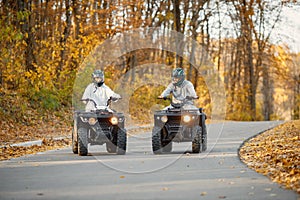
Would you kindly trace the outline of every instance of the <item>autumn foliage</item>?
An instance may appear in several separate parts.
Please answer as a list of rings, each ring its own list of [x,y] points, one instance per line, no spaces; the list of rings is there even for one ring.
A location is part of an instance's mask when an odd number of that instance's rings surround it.
[[[211,71],[205,69],[207,61],[214,64],[214,69],[220,77],[217,81],[224,84],[226,95],[222,97],[226,102],[226,120],[253,120],[300,119],[300,89],[299,54],[291,51],[288,46],[271,44],[270,35],[280,19],[284,6],[296,6],[295,1],[219,1],[212,5],[211,1],[183,1],[131,0],[105,1],[73,0],[39,1],[7,0],[0,3],[0,130],[1,160],[17,156],[57,147],[57,142],[51,138],[59,136],[70,136],[73,107],[72,103],[73,87],[79,72],[84,71],[89,78],[91,72],[87,72],[82,64],[95,48],[106,41],[133,29],[145,29],[156,26],[166,37],[173,30],[198,42],[203,49],[198,55],[191,54],[191,60],[201,59],[200,66],[193,66],[183,58],[169,51],[158,49],[138,49],[120,56],[119,60],[105,66],[93,65],[89,69],[100,68],[105,70],[105,82],[113,89],[119,77],[144,64],[161,64],[170,68],[182,67],[186,70],[188,79],[193,83],[200,98],[197,105],[205,108],[209,118],[213,107],[211,97],[216,91],[209,91],[203,77],[208,77],[208,81],[212,80],[210,76]],[[299,188],[299,158],[299,130],[298,123],[291,123],[255,138],[241,148],[241,156],[249,166],[281,183],[286,183],[288,188]],[[129,114],[136,123],[151,123],[152,111],[157,109],[156,104],[160,103],[155,98],[164,88],[152,85],[145,85],[137,88],[131,96]],[[31,147],[36,150],[8,146],[13,143],[28,141],[37,139],[44,140],[42,147]],[[139,83],[137,79],[146,77],[144,73],[139,73],[140,77],[133,73],[125,79],[129,87]],[[61,141],[60,146],[70,145],[68,141]],[[196,67],[204,68],[203,73],[197,72]],[[81,83],[88,84],[91,79],[86,79]],[[194,46],[189,44],[188,48],[192,51]],[[161,72],[167,79],[170,75]],[[82,94],[77,94],[77,101]],[[227,20],[228,24],[221,24]],[[154,75],[146,78],[152,79]]]
[[[281,184],[285,186],[286,188],[295,190],[300,194],[300,148],[300,121],[298,120],[296,121],[291,121],[263,133],[251,139],[244,144],[241,148],[239,153],[242,160],[249,167],[253,169],[257,172],[263,174],[267,176],[273,181]]]

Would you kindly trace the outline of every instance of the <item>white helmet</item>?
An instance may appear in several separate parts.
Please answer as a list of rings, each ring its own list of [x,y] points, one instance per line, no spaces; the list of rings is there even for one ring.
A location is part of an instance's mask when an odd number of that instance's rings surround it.
[[[97,84],[98,87],[102,86],[102,85],[104,82],[104,75],[103,71],[99,70],[95,70],[92,74],[92,78],[94,83]]]

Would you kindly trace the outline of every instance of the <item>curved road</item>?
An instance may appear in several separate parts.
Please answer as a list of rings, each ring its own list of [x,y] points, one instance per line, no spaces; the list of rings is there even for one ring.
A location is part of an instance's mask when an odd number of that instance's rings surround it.
[[[70,148],[46,152],[35,155],[0,162],[0,199],[106,199],[126,199],[130,200],[139,199],[210,199],[263,200],[269,199],[273,200],[277,199],[296,200],[300,196],[295,192],[283,189],[277,184],[271,182],[268,178],[249,169],[238,158],[237,150],[244,140],[260,132],[276,126],[280,122],[228,122],[208,125],[208,151],[198,154],[191,154],[191,143],[174,143],[172,153],[160,155],[154,155],[151,150],[151,143],[150,132],[129,136],[127,154],[123,156],[106,153],[105,146],[91,146],[89,156],[81,157],[72,153]]]

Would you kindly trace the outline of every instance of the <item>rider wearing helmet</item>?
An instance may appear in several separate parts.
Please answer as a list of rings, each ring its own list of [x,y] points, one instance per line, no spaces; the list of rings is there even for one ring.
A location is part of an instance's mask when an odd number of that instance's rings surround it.
[[[104,75],[103,71],[99,70],[95,70],[92,74],[92,79],[95,84],[99,87],[101,87],[103,85],[104,81]]]
[[[89,84],[86,88],[82,97],[83,100],[86,99],[92,99],[96,102],[98,106],[107,106],[107,103],[110,98],[117,99],[121,98],[119,94],[117,94],[111,90],[108,86],[105,85],[104,80],[104,72],[100,70],[95,70],[92,74],[92,78],[93,82]],[[94,103],[91,101],[87,101],[89,102],[84,101],[86,105],[86,109],[87,111],[95,109]]]
[[[172,77],[172,83],[170,83],[167,87],[161,94],[158,98],[165,98],[172,93],[173,99],[172,97],[172,102],[175,103],[181,103],[185,100],[185,106],[182,107],[185,109],[197,109],[193,104],[193,100],[186,100],[186,97],[198,98],[193,85],[191,82],[185,79],[185,73],[183,69],[181,68],[177,68],[172,71],[171,79]],[[171,104],[170,106],[169,106],[164,109],[172,108]]]

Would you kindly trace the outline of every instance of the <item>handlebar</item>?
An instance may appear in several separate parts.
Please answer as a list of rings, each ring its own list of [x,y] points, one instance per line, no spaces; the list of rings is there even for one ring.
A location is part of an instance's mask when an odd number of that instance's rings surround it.
[[[122,97],[118,98],[112,97],[111,96],[109,100],[114,101],[118,101],[116,100],[122,99]]]
[[[189,100],[194,100],[199,99],[199,96],[194,97],[188,96],[185,98]]]
[[[110,97],[108,100],[106,105],[109,106],[110,102],[112,101],[116,101],[123,98],[119,97],[121,98]],[[96,108],[97,106],[97,104],[95,100],[88,98],[86,99],[81,99],[81,101],[92,101],[94,104]]]
[[[172,99],[169,97],[157,97],[157,99],[170,100]]]
[[[198,96],[194,97],[188,96],[184,99],[187,100],[192,100],[199,99],[199,97]],[[169,97],[157,97],[157,99],[171,100],[173,100]]]
[[[93,99],[86,98],[88,99],[82,99],[79,101],[92,101],[94,104],[96,108],[97,104]]]

